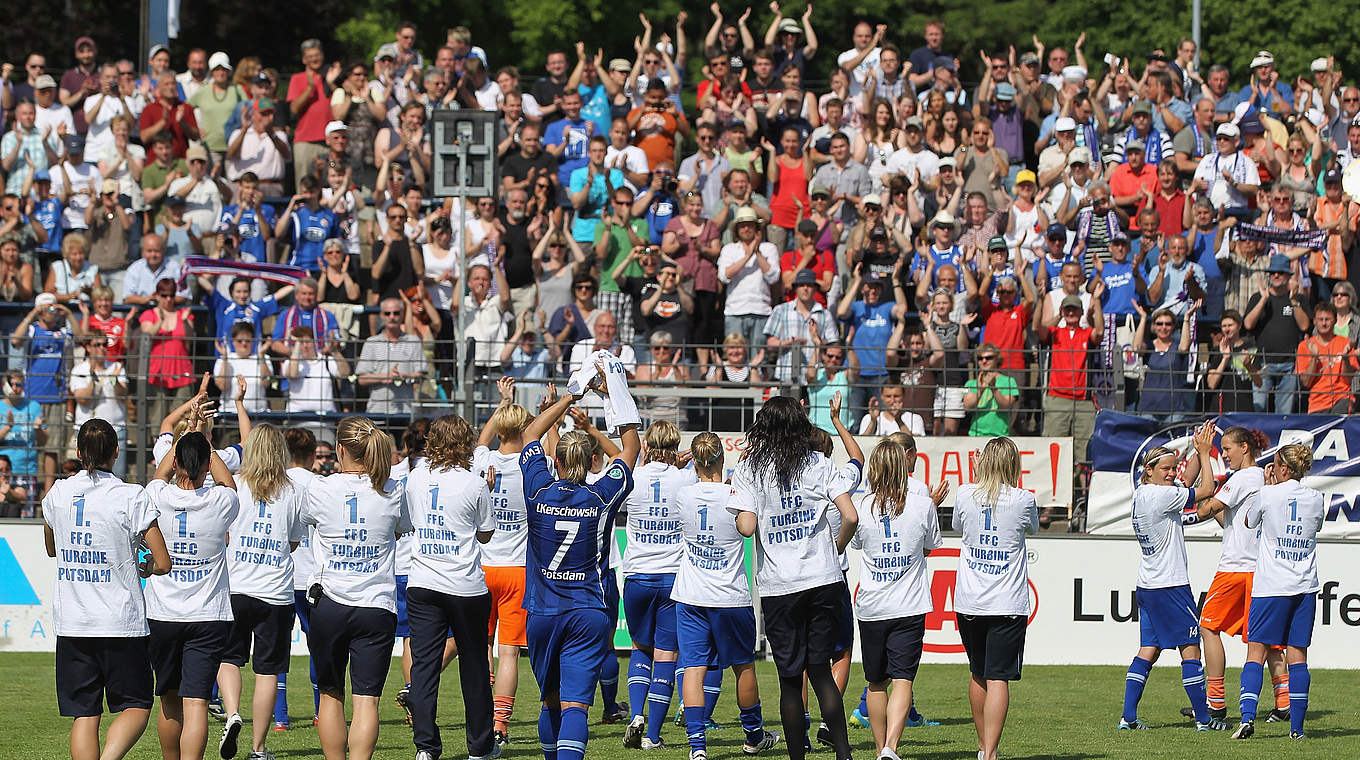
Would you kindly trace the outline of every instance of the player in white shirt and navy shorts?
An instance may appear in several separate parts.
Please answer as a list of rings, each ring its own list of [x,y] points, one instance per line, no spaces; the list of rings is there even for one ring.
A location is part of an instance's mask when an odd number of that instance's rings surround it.
[[[413,552],[407,591],[407,610],[411,631],[412,666],[410,699],[417,756],[439,757],[443,750],[436,721],[439,684],[450,630],[457,649],[471,654],[460,663],[459,672],[469,756],[479,760],[493,755],[492,694],[488,660],[479,654],[487,649],[491,599],[485,582],[480,547],[490,541],[497,525],[487,480],[471,472],[474,447],[474,429],[461,417],[445,414],[429,424],[425,458],[407,475],[406,500],[414,529]]]
[[[1241,677],[1241,723],[1232,737],[1244,740],[1254,733],[1255,706],[1262,683],[1268,647],[1285,646],[1289,675],[1290,739],[1302,739],[1311,680],[1307,662],[1307,649],[1311,643],[1319,584],[1317,568],[1317,534],[1323,526],[1328,504],[1321,493],[1298,482],[1311,469],[1312,455],[1309,446],[1294,444],[1281,446],[1266,473],[1266,482],[1254,504],[1248,506],[1243,513],[1243,527],[1257,532],[1258,551],[1246,637],[1248,650]]]
[[[1131,513],[1133,532],[1139,543],[1141,556],[1136,585],[1140,627],[1140,647],[1126,674],[1123,711],[1118,727],[1122,730],[1143,730],[1149,727],[1137,717],[1138,706],[1154,663],[1164,649],[1178,649],[1181,657],[1182,684],[1190,700],[1198,731],[1221,730],[1227,726],[1209,714],[1203,664],[1200,659],[1200,631],[1195,599],[1189,582],[1183,525],[1199,522],[1196,504],[1211,497],[1216,486],[1210,465],[1210,450],[1214,432],[1212,423],[1206,423],[1197,430],[1193,442],[1197,457],[1185,466],[1185,477],[1190,481],[1199,476],[1198,486],[1188,487],[1176,484],[1176,474],[1182,463],[1175,451],[1159,446],[1143,454],[1141,479],[1135,491]]]
[[[774,746],[780,736],[765,730],[754,666],[756,627],[749,580],[745,570],[744,538],[737,530],[734,517],[726,508],[732,489],[724,483],[724,461],[722,440],[712,432],[697,434],[691,443],[691,458],[699,482],[681,488],[674,496],[673,505],[678,512],[684,534],[684,555],[671,595],[676,604],[679,662],[689,675],[683,686],[682,699],[691,760],[707,760],[706,733],[710,710],[705,684],[707,669],[733,669],[742,726],[745,733],[744,754],[755,754]]]
[[[293,604],[295,613],[305,641],[310,629],[311,605],[306,602],[306,591],[316,563],[312,551],[312,528],[304,525],[299,543],[290,555],[293,565]],[[284,434],[291,462],[286,474],[299,494],[305,494],[315,474],[311,471],[316,459],[317,442],[313,432],[305,427],[287,428]],[[275,704],[275,731],[288,730],[291,726],[287,705],[286,673],[280,673]],[[316,725],[316,716],[319,705],[319,693],[316,687],[314,660],[309,656],[309,676],[313,691],[314,703],[312,724]]]
[[[239,513],[239,503],[231,473],[200,431],[204,421],[204,408],[200,406],[193,414],[189,429],[176,442],[174,452],[163,457],[146,491],[159,511],[158,524],[166,537],[173,567],[167,575],[149,578],[145,589],[153,670],[156,676],[156,694],[161,697],[161,718],[158,722],[161,746],[178,746],[181,757],[202,757],[207,737],[209,700],[228,645],[233,618],[226,557],[228,529]],[[214,485],[204,484],[210,475]]]
[[[139,575],[167,573],[172,564],[158,524],[156,509],[141,486],[128,484],[111,474],[117,456],[118,438],[109,422],[97,417],[84,423],[77,434],[77,455],[83,470],[71,477],[56,481],[42,502],[47,554],[57,560],[53,620],[56,636],[55,679],[59,714],[73,718],[70,741],[72,756],[122,759],[145,731],[153,699],[153,683],[149,652],[149,631]],[[100,724],[106,699],[111,712],[120,713],[109,726],[101,755]],[[149,549],[152,561],[139,572],[137,544],[142,543]]]
[[[741,535],[756,537],[758,583],[766,634],[780,679],[780,712],[785,736],[798,736],[806,730],[802,693],[804,675],[816,695],[838,759],[851,757],[843,701],[831,670],[845,584],[837,557],[857,528],[857,515],[850,496],[830,459],[811,449],[812,425],[798,400],[780,395],[764,403],[747,434],[747,455],[734,471],[728,511],[735,513]],[[803,741],[787,741],[791,760],[802,760],[806,753]],[[827,511],[840,510],[842,521],[839,535],[833,537]]]
[[[979,760],[995,760],[1009,702],[1009,682],[1020,680],[1028,617],[1031,612],[1025,535],[1040,530],[1034,494],[1018,487],[1021,470],[1020,453],[1012,439],[999,437],[988,440],[977,459],[975,484],[965,486],[959,491],[951,526],[962,534],[954,597],[957,624],[972,674],[969,695],[979,742]]]
[[[227,720],[218,749],[224,757],[235,757],[242,720],[238,713],[242,687],[241,669],[249,659],[256,677],[252,709],[252,760],[264,759],[271,714],[276,700],[278,677],[288,671],[294,618],[292,553],[305,533],[299,517],[302,494],[287,475],[289,452],[283,433],[271,424],[255,425],[243,443],[242,467],[238,479],[238,498],[243,507],[230,527],[227,560],[233,618],[230,640],[217,678]]]
[[[668,716],[673,693],[677,651],[676,615],[671,593],[684,551],[684,538],[679,515],[672,500],[679,489],[698,481],[692,470],[677,468],[680,430],[668,420],[653,423],[646,431],[644,461],[633,473],[634,487],[627,499],[627,540],[623,560],[624,583],[623,604],[633,648],[630,658],[628,683],[632,717],[624,735],[624,747],[651,749],[661,746],[660,729]]]
[[[364,417],[346,417],[337,426],[338,473],[313,479],[302,507],[302,523],[314,527],[313,548],[317,563],[308,587],[308,600],[313,606],[308,644],[316,666],[318,688],[321,694],[318,731],[325,760],[344,760],[347,744],[352,754],[371,756],[378,734],[378,704],[389,669],[396,628],[395,546],[397,535],[412,532],[402,484],[390,477],[394,452],[393,439]],[[347,732],[344,709],[346,669],[349,674],[354,715]]]
[[[910,712],[912,692],[924,644],[925,616],[934,609],[926,569],[926,555],[943,544],[933,495],[914,486],[910,474],[915,456],[894,439],[885,439],[875,447],[868,465],[868,492],[856,503],[856,511],[863,517],[850,544],[861,550],[861,572],[856,601],[865,676],[870,685],[867,707],[878,756],[893,760]],[[947,489],[942,485],[936,492],[942,500]],[[890,682],[893,688],[891,699],[887,691]]]

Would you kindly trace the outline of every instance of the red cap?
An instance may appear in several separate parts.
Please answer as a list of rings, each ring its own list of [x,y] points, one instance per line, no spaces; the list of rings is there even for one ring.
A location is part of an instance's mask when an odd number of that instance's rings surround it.
[[[75,41],[74,45],[74,49],[77,50],[83,45],[87,45],[97,49],[97,45],[91,37],[86,36],[82,36]]]

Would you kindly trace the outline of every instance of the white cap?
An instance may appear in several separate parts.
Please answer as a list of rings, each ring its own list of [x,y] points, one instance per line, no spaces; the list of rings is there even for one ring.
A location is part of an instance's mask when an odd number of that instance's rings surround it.
[[[1077,126],[1075,120],[1070,117],[1061,117],[1056,120],[1054,127],[1054,132],[1075,131]]]
[[[343,121],[333,120],[326,125],[325,132],[325,136],[329,137],[331,135],[336,132],[347,131],[348,127]]]
[[[44,292],[37,295],[34,301],[36,307],[44,307],[54,305],[57,301],[55,294],[48,292]]]
[[[1236,138],[1240,136],[1240,130],[1237,125],[1230,122],[1218,125],[1215,135]]]
[[[1062,76],[1066,81],[1077,82],[1085,81],[1087,74],[1086,69],[1078,65],[1070,65],[1062,68]]]
[[[232,67],[228,54],[222,51],[217,51],[210,56],[208,63],[208,67],[210,71],[214,69],[221,68],[231,71]]]
[[[1067,164],[1070,166],[1077,163],[1090,165],[1092,159],[1090,150],[1083,146],[1077,146],[1068,155]]]
[[[1250,68],[1254,68],[1265,65],[1273,65],[1275,61],[1273,54],[1265,49],[1257,52],[1250,64]]]
[[[1313,73],[1319,73],[1327,70],[1328,66],[1328,59],[1325,57],[1320,57],[1313,60],[1310,65],[1310,68]]]

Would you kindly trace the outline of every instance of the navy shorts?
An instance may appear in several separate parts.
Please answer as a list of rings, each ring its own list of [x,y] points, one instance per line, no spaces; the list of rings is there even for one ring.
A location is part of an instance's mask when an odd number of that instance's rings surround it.
[[[555,694],[559,700],[592,705],[599,676],[600,663],[610,650],[614,621],[605,611],[597,609],[579,609],[556,615],[529,615],[525,632],[531,665],[543,700]]]
[[[1289,596],[1251,597],[1246,635],[1247,641],[1274,646],[1288,646],[1302,648],[1310,647],[1314,624],[1317,594],[1316,592]]]
[[[278,675],[288,673],[291,638],[295,613],[293,604],[276,605],[242,594],[231,594],[233,620],[228,644],[222,662],[240,667],[249,659],[256,675]]]
[[[1199,614],[1189,584],[1175,587],[1154,589],[1138,588],[1136,592],[1140,626],[1140,646],[1150,646],[1162,649],[1174,649],[1188,645],[1200,644]]]
[[[859,622],[864,675],[868,683],[875,684],[894,679],[915,680],[922,654],[925,623],[925,614],[893,619]]]
[[[407,590],[408,576],[404,575],[395,576],[396,584],[396,638],[409,638],[410,634],[409,622],[407,612]]]
[[[854,645],[856,621],[854,615],[852,595],[847,584],[842,595],[840,614],[837,623],[837,635],[835,644],[836,654],[852,650]]]
[[[671,598],[674,574],[648,576],[641,580],[636,576],[626,578],[623,591],[623,604],[629,632],[633,642],[644,647],[651,647],[667,651],[677,651],[677,641],[675,603]]]
[[[676,612],[679,653],[678,666],[684,668],[699,666],[722,669],[753,662],[756,634],[754,610],[750,607],[713,608],[676,603]]]
[[[1027,626],[1027,618],[1021,615],[976,615],[956,614],[956,623],[969,663],[971,673],[978,678],[989,680],[1020,681]]]
[[[798,676],[804,673],[809,663],[829,665],[836,651],[842,596],[846,588],[843,581],[785,595],[762,597],[761,604],[765,633],[780,677]]]
[[[182,698],[209,699],[229,640],[232,623],[228,621],[186,622],[174,622],[150,620],[150,655],[155,677],[155,695],[162,696],[173,690]]]
[[[55,674],[59,715],[74,718],[103,715],[103,704],[106,699],[110,712],[120,712],[126,709],[151,709],[153,698],[153,679],[149,653],[149,637],[74,637],[58,636],[56,643]]]
[[[311,631],[308,636],[309,648],[315,668],[317,688],[324,693],[345,694],[344,672],[349,669],[352,694],[364,696],[381,696],[391,664],[397,616],[382,608],[346,606],[330,599],[323,594],[311,614]]]

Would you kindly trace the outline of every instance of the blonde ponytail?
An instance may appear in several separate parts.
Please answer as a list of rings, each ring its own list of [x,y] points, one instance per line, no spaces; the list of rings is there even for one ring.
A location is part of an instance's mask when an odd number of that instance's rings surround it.
[[[594,448],[593,441],[590,435],[580,430],[573,430],[562,435],[557,444],[555,455],[561,470],[559,474],[563,479],[577,483],[583,483],[589,470]]]
[[[395,447],[391,437],[377,428],[375,424],[367,418],[354,416],[343,418],[337,426],[337,443],[344,448],[351,458],[361,463],[370,479],[373,488],[381,494],[386,495],[384,488],[390,476]]]

